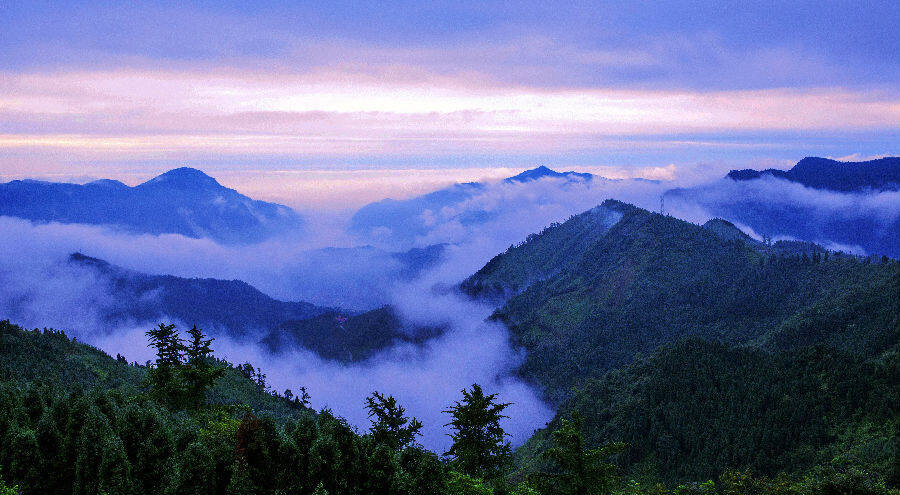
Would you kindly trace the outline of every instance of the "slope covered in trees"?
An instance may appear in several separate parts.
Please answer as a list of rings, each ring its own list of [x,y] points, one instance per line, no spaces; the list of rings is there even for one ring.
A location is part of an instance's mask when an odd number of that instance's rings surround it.
[[[684,337],[697,337],[731,343],[774,347],[794,345],[789,335],[802,336],[805,344],[826,341],[841,342],[869,356],[880,351],[897,338],[897,298],[890,297],[898,283],[896,263],[875,263],[830,253],[788,255],[779,247],[724,238],[711,229],[609,200],[599,207],[552,228],[501,254],[463,284],[463,289],[477,296],[484,291],[521,290],[520,279],[537,280],[505,303],[493,316],[507,324],[517,342],[529,352],[520,374],[541,384],[554,403],[567,398],[570,388],[610,370],[629,364],[637,356]],[[620,213],[621,218],[609,228],[580,229],[593,217],[608,218],[610,210]],[[542,253],[565,252],[563,264]],[[569,248],[567,233],[580,240],[577,250]],[[829,325],[812,325],[811,318],[827,318]]]
[[[547,430],[542,430],[516,452],[520,463],[526,471],[541,463],[538,454],[549,446],[550,432],[575,411],[584,418],[585,444],[593,447],[616,441],[630,445],[619,457],[620,466],[635,479],[662,480],[671,483],[715,478],[732,467],[774,477],[778,472],[799,473],[821,466],[863,470],[897,479],[898,434],[897,405],[900,401],[900,364],[896,348],[864,362],[856,355],[824,346],[806,347],[798,351],[770,353],[760,350],[692,339],[665,346],[629,366],[587,381],[563,404]]]
[[[730,171],[727,178],[737,181],[752,180],[767,176],[785,179],[812,188],[846,192],[870,189],[879,190],[900,188],[900,157],[888,157],[858,162],[845,162],[819,157],[806,157],[789,170],[768,169],[760,171],[749,169]]]

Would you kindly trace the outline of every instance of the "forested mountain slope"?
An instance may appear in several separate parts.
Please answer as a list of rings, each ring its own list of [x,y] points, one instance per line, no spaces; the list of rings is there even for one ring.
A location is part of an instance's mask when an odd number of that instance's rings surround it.
[[[831,254],[789,255],[774,247],[724,238],[713,230],[609,200],[602,205],[532,238],[500,255],[461,286],[472,294],[522,291],[522,280],[537,280],[498,309],[494,317],[505,322],[515,338],[528,352],[520,374],[542,385],[552,402],[563,400],[571,387],[633,361],[636,357],[684,337],[697,337],[737,344],[793,345],[787,335],[803,335],[806,344],[822,340],[844,341],[868,356],[880,351],[897,336],[896,320],[898,300],[888,296],[897,285],[896,263],[871,263],[855,258]],[[607,222],[611,210],[622,216],[611,228],[581,229],[582,225]],[[824,326],[810,326],[809,317],[840,314]],[[849,300],[855,301],[852,309],[842,305]],[[568,239],[579,239],[575,249]],[[548,253],[562,253],[559,259]]]
[[[865,361],[857,355],[821,345],[773,353],[746,347],[730,347],[721,343],[690,339],[666,345],[626,367],[585,382],[561,407],[546,430],[541,430],[516,452],[521,470],[533,470],[542,463],[538,454],[547,449],[551,431],[576,410],[584,419],[585,444],[590,448],[612,441],[624,441],[630,446],[618,459],[626,473],[634,479],[663,480],[669,483],[716,478],[731,467],[773,477],[777,472],[802,472],[818,465],[839,469],[855,468],[900,482],[900,435],[897,406],[900,402],[900,363],[898,347]]]
[[[113,304],[106,308],[98,308],[111,325],[130,321],[151,322],[166,318],[174,318],[187,324],[216,329],[235,339],[258,339],[260,332],[267,331],[286,321],[313,317],[333,309],[319,307],[306,302],[290,302],[273,299],[245,282],[237,280],[224,280],[208,278],[186,278],[167,275],[152,275],[130,270],[75,252],[68,259],[70,265],[83,268],[98,276],[100,282],[107,285],[114,298]]]

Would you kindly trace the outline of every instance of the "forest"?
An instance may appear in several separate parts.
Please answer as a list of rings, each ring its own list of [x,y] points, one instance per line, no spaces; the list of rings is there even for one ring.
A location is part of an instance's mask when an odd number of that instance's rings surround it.
[[[508,403],[476,384],[462,391],[445,412],[453,443],[448,452],[432,453],[415,442],[422,422],[407,416],[401,403],[374,390],[364,405],[372,422],[368,431],[358,431],[330,411],[309,409],[306,390],[275,392],[266,384],[264,371],[248,363],[236,365],[215,358],[212,340],[194,326],[183,336],[174,325],[161,324],[147,332],[148,344],[156,350],[156,360],[142,365],[113,357],[51,329],[25,330],[5,320],[0,326],[0,492],[4,494],[150,494],[161,493],[220,494],[608,494],[679,494],[824,493],[897,494],[897,413],[899,364],[896,348],[872,363],[859,363],[841,353],[817,348],[795,358],[777,357],[771,363],[760,353],[699,341],[679,342],[620,372],[611,372],[574,395],[561,416],[529,444],[514,453],[500,424]],[[859,419],[836,432],[831,418]],[[839,440],[824,447],[822,439],[834,436]],[[598,406],[595,397],[613,398]]]

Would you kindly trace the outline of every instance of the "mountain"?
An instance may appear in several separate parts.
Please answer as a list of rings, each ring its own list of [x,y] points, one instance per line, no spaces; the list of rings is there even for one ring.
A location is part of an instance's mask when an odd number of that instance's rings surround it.
[[[792,239],[820,244],[834,250],[842,250],[859,254],[877,254],[900,258],[900,175],[900,158],[886,158],[864,162],[841,162],[820,158],[805,158],[789,171],[771,170],[759,171],[751,170],[733,171],[721,180],[693,187],[671,189],[664,193],[663,200],[668,210],[676,214],[695,215],[697,211],[743,225],[759,235],[774,239]]]
[[[749,169],[731,171],[726,177],[736,181],[752,180],[767,176],[789,180],[811,188],[845,192],[854,192],[868,190],[900,190],[900,157],[889,157],[859,162],[845,162],[819,157],[806,157],[788,171],[769,169],[761,171]]]
[[[585,447],[592,448],[611,442],[626,442],[629,448],[616,458],[626,479],[674,484],[722,476],[734,465],[768,477],[780,472],[801,472],[825,465],[866,470],[866,477],[891,476],[895,455],[892,447],[898,426],[894,405],[900,376],[898,315],[900,311],[900,263],[834,253],[808,242],[758,242],[727,220],[713,219],[700,226],[609,199],[599,206],[531,236],[497,256],[459,286],[465,293],[500,304],[492,318],[506,323],[515,342],[527,351],[518,375],[542,387],[548,399],[559,408],[553,420],[516,451],[517,468],[524,474],[549,467],[541,454],[552,446],[552,432],[577,411],[583,420]]]
[[[515,176],[504,179],[504,182],[510,183],[521,182],[527,182],[544,178],[560,178],[568,180],[579,180],[590,181],[594,176],[589,173],[580,173],[572,171],[562,172],[555,171],[545,166],[540,166],[534,169],[527,170]]]
[[[507,324],[515,341],[528,352],[519,374],[541,385],[552,402],[558,403],[569,397],[571,388],[607,371],[625,366],[660,346],[688,337],[771,348],[790,347],[798,338],[805,344],[828,342],[870,356],[898,340],[897,263],[871,263],[852,257],[804,250],[795,245],[774,246],[743,240],[732,232],[700,226],[611,200],[596,208],[551,227],[502,253],[461,284],[462,290],[476,297],[508,297],[492,317]]]
[[[333,310],[304,302],[286,302],[271,298],[247,283],[237,280],[223,280],[208,278],[185,278],[168,275],[149,275],[113,265],[105,261],[74,252],[68,259],[69,265],[86,269],[98,276],[100,281],[107,286],[115,299],[108,308],[97,308],[104,311],[106,320],[112,325],[130,322],[148,322],[159,321],[163,318],[173,318],[190,325],[197,325],[209,331],[215,330],[237,339],[258,338],[259,333],[269,330],[286,321],[313,317]]]
[[[122,268],[78,252],[69,256],[68,265],[89,270],[114,298],[110,304],[96,308],[111,326],[133,323],[152,322],[170,319],[197,326],[213,334],[227,336],[240,341],[261,342],[271,353],[282,353],[294,350],[311,350],[323,358],[347,362],[363,360],[379,351],[401,342],[419,345],[443,332],[443,328],[411,328],[404,324],[390,306],[359,312],[316,306],[307,302],[289,302],[273,299],[243,281],[206,278],[185,278],[166,275],[150,275]],[[442,250],[441,245],[395,255],[405,262],[399,273],[417,273],[439,256]]]
[[[550,446],[551,432],[577,411],[584,420],[585,447],[591,448],[615,441],[626,442],[629,447],[617,460],[627,479],[638,479],[651,486],[660,480],[673,486],[695,480],[717,479],[734,466],[758,476],[774,477],[779,472],[816,471],[814,466],[829,466],[818,470],[818,477],[830,472],[856,472],[862,480],[900,475],[895,447],[898,431],[896,408],[900,378],[900,358],[897,348],[869,360],[836,348],[817,346],[772,353],[746,346],[730,346],[717,342],[689,339],[664,346],[624,368],[590,380],[574,391],[572,397],[561,405],[555,418],[515,453],[521,470],[527,472],[542,466],[539,454]],[[799,493],[841,493],[822,489]],[[880,493],[860,488],[857,493]],[[779,493],[763,490],[754,493]]]
[[[453,207],[461,205],[467,201],[487,192],[498,184],[472,182],[457,184],[423,195],[404,200],[385,199],[362,207],[352,217],[347,231],[367,242],[375,242],[400,250],[408,249],[427,236],[435,227],[434,217],[444,213],[453,215],[453,221],[464,227],[483,224],[495,218],[494,213],[483,208],[462,209],[458,212],[452,212]],[[539,179],[550,178],[564,179],[568,182],[583,183],[598,178],[586,173],[568,172],[557,172],[542,166],[503,180],[500,185],[512,185],[529,183]]]
[[[82,185],[28,180],[18,180],[0,184],[0,215],[18,217],[37,222],[55,222],[113,226],[129,232],[143,234],[179,234],[194,238],[210,238],[218,242],[229,244],[258,242],[281,233],[299,231],[304,223],[301,217],[286,206],[254,200],[221,185],[213,178],[198,170],[184,167],[172,170],[134,187],[112,180],[99,180]]]
[[[446,329],[437,327],[411,328],[403,323],[391,306],[384,307],[355,315],[332,311],[311,318],[283,322],[266,335],[260,342],[272,353],[281,353],[291,350],[308,349],[327,359],[348,362],[365,360],[378,351],[389,348],[398,343],[404,343],[420,345],[429,339],[440,335]]]

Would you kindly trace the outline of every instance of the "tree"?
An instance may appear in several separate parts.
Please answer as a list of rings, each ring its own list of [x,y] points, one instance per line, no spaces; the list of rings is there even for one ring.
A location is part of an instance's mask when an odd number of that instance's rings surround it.
[[[454,432],[450,434],[453,442],[450,448],[444,455],[450,457],[452,468],[464,474],[489,479],[497,479],[504,474],[511,461],[511,448],[499,421],[508,417],[501,413],[512,403],[501,403],[496,401],[497,394],[485,395],[480,385],[473,384],[471,391],[462,389],[463,399],[443,412],[450,414],[453,420],[445,426],[450,426]]]
[[[540,488],[542,492],[564,495],[597,495],[610,493],[615,483],[617,466],[607,462],[608,458],[625,450],[625,443],[611,443],[595,449],[585,450],[582,432],[582,418],[576,410],[570,420],[562,420],[560,428],[553,432],[552,439],[554,446],[542,453],[543,457],[555,465],[555,471],[551,473],[537,473],[529,477],[532,482]]]
[[[212,350],[210,345],[213,339],[207,338],[195,324],[188,332],[190,339],[185,349],[186,364],[182,369],[182,375],[184,376],[188,399],[194,406],[204,403],[206,390],[212,386],[216,379],[222,376],[225,369],[212,363]]]
[[[168,325],[160,323],[158,327],[146,332],[150,342],[150,346],[157,350],[157,358],[153,367],[149,372],[148,376],[152,395],[158,400],[169,405],[179,405],[184,395],[184,390],[178,375],[183,362],[185,347],[173,323]]]
[[[410,419],[405,416],[405,409],[397,403],[393,396],[384,397],[381,393],[376,391],[366,399],[366,408],[372,424],[370,431],[372,436],[376,443],[387,445],[392,450],[400,450],[412,444],[417,436],[421,435],[420,431],[423,425],[420,421],[415,418]]]
[[[0,477],[0,495],[16,495],[20,493],[17,485],[8,486],[3,480],[1,475]]]

